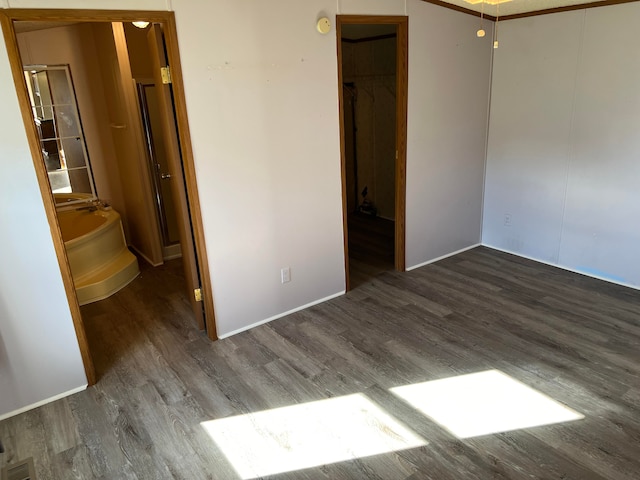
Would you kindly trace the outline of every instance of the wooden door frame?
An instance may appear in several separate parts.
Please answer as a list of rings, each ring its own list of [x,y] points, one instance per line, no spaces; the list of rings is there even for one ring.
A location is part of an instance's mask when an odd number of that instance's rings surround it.
[[[405,250],[406,190],[407,116],[408,82],[408,16],[400,16],[336,15],[336,22],[339,100],[340,144],[342,188],[343,222],[345,266],[346,290],[350,290],[348,240],[346,166],[344,111],[344,105],[342,87],[343,83],[342,58],[342,24],[385,24],[396,25],[397,30],[396,87],[396,143],[397,157],[395,163],[395,236],[394,266],[397,271],[405,271]]]
[[[171,68],[178,134],[180,142],[186,189],[189,200],[189,208],[201,279],[207,334],[213,340],[217,340],[213,298],[198,191],[190,134],[174,13],[169,11],[142,11],[67,9],[0,9],[0,22],[7,50],[18,99],[39,186],[56,253],[85,371],[89,385],[95,384],[97,380],[70,268],[56,213],[55,205],[39,145],[39,138],[32,116],[31,108],[23,73],[22,63],[13,22],[18,21],[101,22],[130,22],[142,19],[163,24],[168,58]]]

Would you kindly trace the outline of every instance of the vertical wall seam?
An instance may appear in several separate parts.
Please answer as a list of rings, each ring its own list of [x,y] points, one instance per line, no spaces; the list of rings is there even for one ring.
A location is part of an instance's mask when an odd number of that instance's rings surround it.
[[[491,48],[491,52],[489,66],[489,86],[487,96],[487,111],[485,129],[484,163],[483,168],[483,183],[481,203],[480,228],[479,242],[483,245],[485,202],[485,196],[487,184],[488,147],[489,141],[491,110],[491,105],[493,85],[493,74],[495,49]],[[495,37],[495,21],[492,29],[493,34],[490,45],[492,48]]]
[[[566,156],[566,162],[564,188],[564,194],[562,208],[560,230],[560,235],[556,254],[555,263],[559,265],[559,260],[562,247],[563,237],[564,233],[569,181],[569,176],[575,153],[574,150],[574,126],[577,98],[578,80],[582,62],[586,25],[587,9],[583,9],[583,14],[578,47],[576,66],[573,85],[573,91],[569,129],[569,135]]]

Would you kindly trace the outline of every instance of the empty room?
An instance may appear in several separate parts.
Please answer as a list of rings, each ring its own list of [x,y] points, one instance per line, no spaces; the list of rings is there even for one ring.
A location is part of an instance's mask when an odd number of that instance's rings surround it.
[[[0,0],[0,165],[0,479],[531,479],[636,479],[640,470],[640,83],[640,2],[620,0],[265,0]],[[366,264],[357,247],[375,244],[376,225],[385,225],[384,268]],[[82,251],[89,265],[83,271],[75,251]],[[173,221],[162,211],[171,197]],[[375,226],[353,230],[354,219]],[[95,232],[112,232],[98,243]]]

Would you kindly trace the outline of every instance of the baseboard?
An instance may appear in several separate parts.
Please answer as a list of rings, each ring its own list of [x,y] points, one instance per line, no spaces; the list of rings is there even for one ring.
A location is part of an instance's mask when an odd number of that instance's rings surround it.
[[[163,247],[163,261],[167,261],[182,257],[181,246],[179,243],[168,246]]]
[[[613,279],[588,273],[568,267],[558,264],[553,263],[512,251],[483,243],[482,246],[498,251],[536,262],[561,269],[567,271],[607,282],[636,290],[640,290],[640,286],[614,280]]]
[[[447,254],[427,261],[407,268],[406,267],[406,271],[410,271],[430,264],[447,258],[481,246],[482,244],[478,243],[473,245],[472,245],[456,251]]]
[[[317,300],[295,308],[290,310],[273,316],[250,325],[233,331],[225,334],[219,335],[218,336],[219,339],[224,339],[245,331],[270,322],[277,319],[291,314],[338,297],[344,295],[346,291],[342,291],[337,293]]]
[[[132,245],[128,245],[129,249],[134,251],[136,255],[140,257],[144,260],[150,265],[154,267],[159,267],[157,266],[163,265],[163,261],[158,263],[155,263],[151,261],[148,257]]]
[[[174,254],[166,256],[163,257],[163,261],[168,261],[173,260],[178,258],[182,258],[182,254],[180,253],[176,254]]]
[[[86,390],[88,384],[84,384],[83,386],[65,392],[32,404],[10,412],[4,414],[0,414],[0,421],[8,418],[14,416],[55,401],[82,391]]]

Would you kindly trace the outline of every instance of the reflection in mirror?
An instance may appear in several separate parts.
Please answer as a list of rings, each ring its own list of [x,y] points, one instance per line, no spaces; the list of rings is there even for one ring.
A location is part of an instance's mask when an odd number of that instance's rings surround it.
[[[82,200],[75,200],[73,196],[65,197],[67,203],[75,203],[87,201],[87,197],[96,198],[96,192],[70,72],[68,65],[50,66],[24,66],[24,73],[33,113],[39,136],[41,149],[52,192],[58,193],[88,194],[78,196]]]

